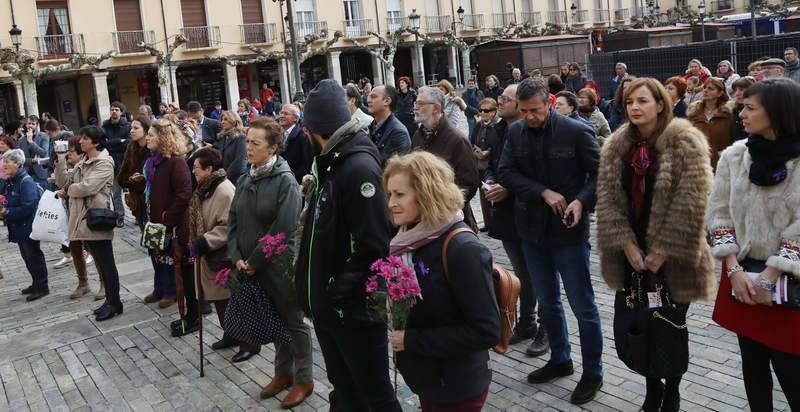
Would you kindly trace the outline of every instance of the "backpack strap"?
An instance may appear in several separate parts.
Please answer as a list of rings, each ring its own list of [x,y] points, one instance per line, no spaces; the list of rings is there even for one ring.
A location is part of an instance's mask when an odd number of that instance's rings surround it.
[[[443,246],[442,253],[442,257],[444,268],[445,276],[449,282],[450,277],[449,274],[447,258],[447,250],[450,240],[456,235],[463,232],[468,232],[477,237],[477,236],[469,227],[464,227],[455,229],[449,233],[445,239]]]

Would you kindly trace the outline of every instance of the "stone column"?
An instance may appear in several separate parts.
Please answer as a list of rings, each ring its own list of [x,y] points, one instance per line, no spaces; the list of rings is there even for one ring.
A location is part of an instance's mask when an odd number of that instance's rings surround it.
[[[385,84],[384,75],[383,64],[381,60],[377,56],[370,54],[371,58],[373,78],[373,86],[376,86]]]
[[[329,77],[335,80],[340,84],[342,84],[342,76],[340,62],[340,58],[341,52],[337,51],[329,51],[327,56],[328,72]]]
[[[465,86],[467,82],[472,76],[470,65],[470,55],[469,51],[463,50],[462,53],[463,76],[463,82]]]
[[[17,105],[19,115],[27,115],[25,104],[25,97],[22,82],[19,80],[14,80],[13,83],[15,90]]]
[[[278,61],[279,76],[279,80],[281,89],[281,98],[282,104],[287,104],[291,103],[291,91],[289,83],[289,71],[287,67],[288,60],[282,59]]]
[[[457,57],[458,53],[458,49],[454,46],[450,46],[448,49],[448,59],[449,77],[453,79],[453,84],[456,88],[461,83],[458,72],[458,61]]]
[[[181,101],[179,99],[177,79],[176,78],[176,73],[178,68],[176,65],[171,67],[170,74],[172,93],[172,97],[173,101],[177,102]]]
[[[97,109],[98,124],[102,124],[102,122],[110,118],[110,97],[109,97],[107,81],[108,77],[108,72],[93,72],[92,75],[95,94],[95,105]]]
[[[240,97],[237,73],[237,68],[222,62],[225,78],[227,101],[227,106],[229,109],[236,108]]]
[[[422,44],[421,43],[414,47],[412,54],[412,67],[414,71],[413,86],[417,88],[426,85],[425,78],[424,61]]]

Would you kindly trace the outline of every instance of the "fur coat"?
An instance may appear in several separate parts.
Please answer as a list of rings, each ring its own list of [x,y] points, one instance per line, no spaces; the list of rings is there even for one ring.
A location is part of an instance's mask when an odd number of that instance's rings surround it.
[[[800,202],[800,193],[796,189],[800,183],[800,158],[789,160],[786,164],[788,175],[784,181],[774,186],[762,187],[752,184],[748,177],[752,161],[746,145],[746,139],[735,143],[723,153],[719,163],[707,212],[708,229],[712,236],[712,254],[720,259],[734,252],[740,262],[747,257],[758,260],[766,260],[766,264],[800,278]]]
[[[709,146],[703,134],[684,119],[673,119],[656,141],[654,147],[658,155],[658,168],[654,183],[654,191],[646,237],[648,246],[644,254],[657,253],[666,258],[661,270],[675,300],[682,303],[711,298],[715,288],[714,265],[706,237],[704,216],[713,178],[709,160]],[[628,221],[629,206],[621,178],[624,166],[623,158],[630,152],[633,140],[630,125],[626,123],[606,140],[601,153],[597,187],[597,222],[598,244],[601,255],[601,269],[604,279],[612,289],[624,289],[626,276],[626,258],[623,248],[628,242],[638,242]]]
[[[720,153],[733,143],[733,129],[735,117],[734,112],[735,102],[731,99],[723,105],[719,107],[715,115],[709,120],[705,117],[704,104],[702,100],[691,103],[688,107],[686,114],[687,119],[698,129],[705,135],[711,148],[711,164],[715,171],[719,159]]]

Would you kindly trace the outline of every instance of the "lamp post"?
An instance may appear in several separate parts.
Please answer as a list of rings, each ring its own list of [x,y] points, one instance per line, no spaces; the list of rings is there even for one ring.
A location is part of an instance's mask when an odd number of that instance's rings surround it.
[[[12,24],[12,28],[8,31],[11,39],[12,44],[13,44],[18,57],[19,54],[19,50],[21,43],[21,38],[22,30],[18,28],[16,24]],[[27,100],[24,92],[22,93],[23,103],[23,107],[20,108],[24,115],[28,113]],[[26,86],[23,84],[23,88]]]
[[[698,6],[698,9],[700,13],[701,23],[702,37],[702,41],[706,41],[706,38],[704,26],[704,22],[705,4],[702,0]]]
[[[755,0],[750,0],[750,4],[751,24],[751,31],[752,39],[756,41],[757,33],[756,23],[755,16]]]
[[[577,10],[577,7],[575,3],[573,2],[570,8],[573,22],[574,25],[576,21]]]
[[[286,1],[287,12],[286,21],[287,19],[290,38],[294,73],[295,79],[295,92],[293,97],[293,101],[304,102],[304,93],[302,87],[302,83],[300,71],[300,66],[298,54],[297,43],[292,5],[292,1]],[[285,0],[273,0],[273,2],[279,1],[282,6]]]
[[[423,55],[422,50],[419,44],[419,40],[418,31],[420,27],[420,23],[421,17],[416,11],[416,9],[412,9],[411,13],[408,17],[415,34],[415,51],[417,58],[417,69],[416,76],[417,78],[415,82],[417,83],[418,87],[425,84],[424,70],[423,61]]]

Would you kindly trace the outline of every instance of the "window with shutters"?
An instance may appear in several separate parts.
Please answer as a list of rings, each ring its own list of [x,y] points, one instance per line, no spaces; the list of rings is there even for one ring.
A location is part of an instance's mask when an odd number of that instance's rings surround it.
[[[262,8],[260,0],[241,0],[242,16],[243,25],[242,30],[243,42],[246,44],[255,44],[266,43],[269,37],[268,29],[264,21]]]
[[[389,31],[392,32],[401,28],[404,24],[403,8],[400,0],[387,0],[387,24],[389,27]]]
[[[306,35],[310,35],[316,33],[316,25],[313,0],[296,0],[295,7],[296,19],[295,23],[296,29],[296,33],[300,39],[304,38]]]
[[[37,1],[37,19],[39,32],[38,45],[40,53],[44,56],[52,58],[57,57],[65,57],[73,53],[78,52],[75,48],[74,40],[70,30],[67,1]]]
[[[187,37],[188,41],[186,47],[190,49],[209,47],[209,28],[207,25],[204,0],[181,0],[181,8],[183,23],[182,34]]]
[[[144,50],[137,46],[137,42],[151,40],[145,38],[145,34],[142,29],[142,25],[140,9],[140,0],[114,0],[114,13],[116,25],[116,30],[113,35],[117,51],[122,54],[127,53],[141,52]]]

